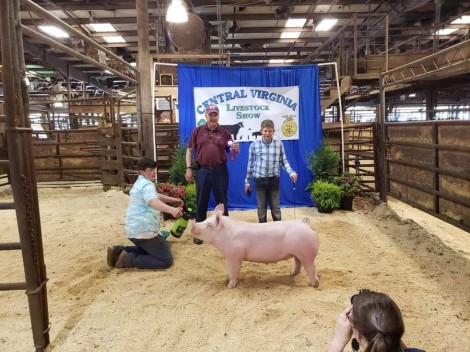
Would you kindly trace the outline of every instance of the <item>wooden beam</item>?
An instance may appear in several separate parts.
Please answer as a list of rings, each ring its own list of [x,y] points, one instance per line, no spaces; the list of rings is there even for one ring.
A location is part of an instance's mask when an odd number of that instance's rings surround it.
[[[139,131],[141,132],[139,140],[141,140],[144,151],[144,155],[154,159],[155,138],[154,132],[152,94],[152,72],[153,68],[150,53],[148,8],[148,0],[136,0],[138,29],[138,66],[140,70],[139,87],[139,101],[138,115]]]

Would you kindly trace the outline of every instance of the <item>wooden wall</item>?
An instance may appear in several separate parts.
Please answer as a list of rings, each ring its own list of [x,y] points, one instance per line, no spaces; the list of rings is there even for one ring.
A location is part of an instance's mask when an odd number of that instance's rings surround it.
[[[37,181],[71,181],[94,180],[100,179],[101,148],[98,143],[96,127],[95,128],[84,129],[53,131],[49,131],[33,134],[33,143],[34,155],[37,177]]]
[[[433,121],[406,123],[386,123],[387,150],[386,163],[386,180],[389,194],[423,210],[466,229],[470,229],[470,121]]]

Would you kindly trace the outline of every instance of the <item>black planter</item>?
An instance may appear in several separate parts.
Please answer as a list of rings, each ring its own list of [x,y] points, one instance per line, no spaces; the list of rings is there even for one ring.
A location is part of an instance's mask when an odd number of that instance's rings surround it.
[[[333,208],[324,208],[317,204],[316,206],[319,213],[331,213],[333,212]]]
[[[340,209],[345,210],[352,210],[353,202],[353,196],[343,196],[341,199],[340,205]]]

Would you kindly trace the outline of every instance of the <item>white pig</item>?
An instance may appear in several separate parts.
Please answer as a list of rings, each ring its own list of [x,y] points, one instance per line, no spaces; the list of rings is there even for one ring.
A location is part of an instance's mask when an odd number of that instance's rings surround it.
[[[316,272],[315,261],[319,248],[319,238],[315,231],[310,228],[308,217],[301,220],[288,220],[276,222],[260,223],[249,223],[238,221],[223,215],[224,205],[219,203],[211,217],[200,223],[193,223],[191,230],[192,235],[211,244],[221,251],[225,258],[229,276],[228,288],[236,288],[242,262],[244,261],[264,263],[272,263],[287,259],[294,258],[295,262],[291,274],[295,275],[299,273],[302,265],[306,271],[310,280],[310,285],[318,288],[319,282]]]

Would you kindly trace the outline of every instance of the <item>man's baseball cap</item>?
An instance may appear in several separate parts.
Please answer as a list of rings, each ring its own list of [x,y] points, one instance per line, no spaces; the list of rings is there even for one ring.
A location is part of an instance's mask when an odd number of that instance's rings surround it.
[[[137,163],[137,169],[145,171],[148,168],[152,168],[150,169],[156,168],[157,164],[157,162],[151,158],[147,157],[142,157],[144,158],[139,159]]]
[[[205,111],[207,115],[208,114],[209,114],[213,112],[219,113],[219,109],[217,105],[212,104],[207,106]]]

